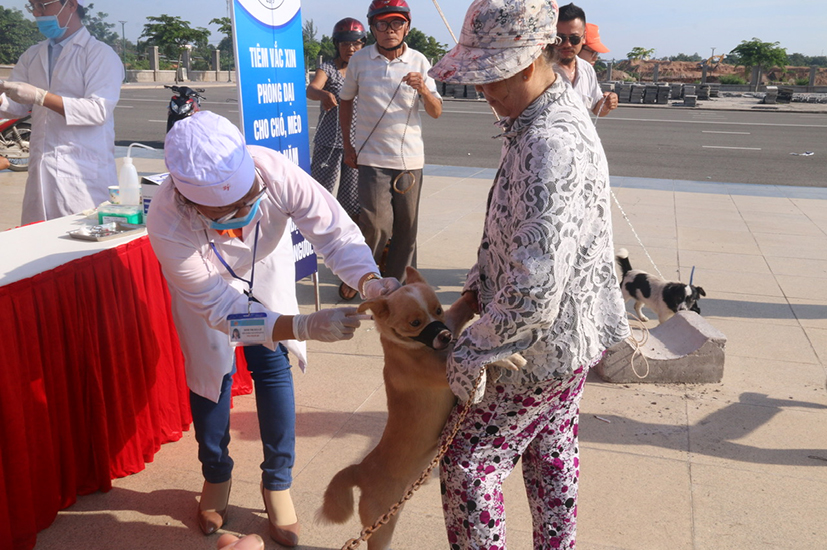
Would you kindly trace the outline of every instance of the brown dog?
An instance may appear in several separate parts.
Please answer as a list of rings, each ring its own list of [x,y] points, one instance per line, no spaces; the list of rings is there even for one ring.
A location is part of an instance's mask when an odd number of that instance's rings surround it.
[[[384,374],[388,413],[387,423],[379,443],[360,463],[349,466],[337,473],[327,487],[319,517],[323,522],[344,523],[352,516],[354,509],[353,487],[360,488],[359,515],[363,526],[370,526],[401,498],[407,488],[414,482],[436,454],[440,435],[456,400],[446,380],[446,359],[451,346],[452,334],[444,324],[445,315],[436,294],[415,269],[407,267],[407,284],[390,295],[367,301],[359,306],[359,312],[371,311],[378,329],[385,359]],[[368,550],[383,550],[389,547],[398,514],[368,539]]]

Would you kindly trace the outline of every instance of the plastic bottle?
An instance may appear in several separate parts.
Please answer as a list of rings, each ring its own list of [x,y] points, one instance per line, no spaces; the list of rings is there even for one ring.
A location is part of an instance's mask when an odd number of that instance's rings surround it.
[[[152,148],[139,143],[132,143],[128,148],[127,155],[123,160],[123,164],[120,170],[118,179],[119,181],[119,189],[120,205],[142,206],[140,181],[137,170],[133,163],[131,156],[131,151],[133,146],[137,146],[152,150]]]
[[[141,197],[139,180],[137,170],[132,161],[131,157],[127,156],[124,161],[119,173],[119,190],[120,204],[136,206],[141,204]]]

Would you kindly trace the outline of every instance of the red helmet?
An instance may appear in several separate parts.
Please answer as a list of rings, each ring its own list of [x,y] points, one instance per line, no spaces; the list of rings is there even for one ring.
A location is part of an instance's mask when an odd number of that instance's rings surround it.
[[[410,8],[405,0],[373,0],[370,5],[369,10],[367,15],[370,26],[371,25],[375,16],[387,13],[398,13],[407,19],[410,25],[411,19],[410,12]]]
[[[355,42],[360,41],[365,42],[367,39],[367,34],[364,25],[359,21],[353,18],[345,18],[335,24],[332,35],[332,41],[336,43],[341,42]]]

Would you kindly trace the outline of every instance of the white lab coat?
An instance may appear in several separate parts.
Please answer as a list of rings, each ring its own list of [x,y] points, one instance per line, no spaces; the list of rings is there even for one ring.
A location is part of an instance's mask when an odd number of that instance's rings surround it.
[[[84,26],[65,41],[49,81],[48,39],[29,48],[20,58],[11,73],[9,80],[26,82],[64,98],[65,117],[45,107],[19,104],[11,100],[4,94],[0,95],[0,115],[15,118],[24,116],[32,109],[32,128],[28,177],[23,200],[22,224],[30,223],[77,213],[96,206],[108,199],[108,186],[118,184],[114,153],[114,110],[119,98],[124,72],[120,58],[111,47],[95,39]]]
[[[223,377],[232,370],[233,349],[229,344],[227,315],[247,312],[248,300],[243,291],[248,286],[233,278],[211,249],[210,242],[214,242],[220,254],[238,276],[250,280],[256,224],[260,224],[252,294],[262,303],[252,303],[252,311],[267,313],[266,332],[271,338],[273,326],[280,314],[292,315],[299,312],[296,296],[295,267],[288,223],[291,218],[304,236],[324,258],[326,265],[347,284],[355,288],[363,274],[379,271],[361,233],[332,195],[300,168],[280,153],[260,146],[248,146],[267,189],[255,218],[243,229],[242,239],[229,237],[209,228],[193,207],[183,205],[168,177],[153,197],[147,219],[147,229],[153,249],[161,265],[172,296],[172,311],[185,359],[188,387],[197,394],[217,402]],[[299,366],[304,370],[306,362],[305,343],[287,341],[282,343],[299,359]],[[268,340],[266,346],[272,349],[279,343]]]

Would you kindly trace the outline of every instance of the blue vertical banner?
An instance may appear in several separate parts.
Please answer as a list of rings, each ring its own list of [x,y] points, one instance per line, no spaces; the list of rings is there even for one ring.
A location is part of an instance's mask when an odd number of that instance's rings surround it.
[[[307,102],[305,94],[305,74],[301,11],[301,0],[233,0],[233,21],[236,55],[240,118],[247,143],[264,146],[281,152],[306,171],[310,173],[310,148],[307,121]]]
[[[301,0],[233,0],[232,16],[241,125],[247,143],[266,147],[280,152],[310,174],[310,148],[307,115],[306,87],[301,14]],[[318,268],[316,255],[311,245],[291,222],[290,227],[297,281],[316,272]]]

